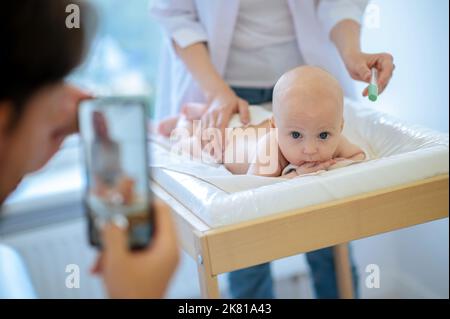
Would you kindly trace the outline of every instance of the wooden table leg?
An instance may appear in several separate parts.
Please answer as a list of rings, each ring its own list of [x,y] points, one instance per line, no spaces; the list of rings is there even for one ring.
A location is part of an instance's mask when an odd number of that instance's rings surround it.
[[[339,293],[340,299],[350,299],[354,298],[353,288],[353,284],[349,254],[348,243],[343,243],[333,247],[334,255],[334,260],[337,282]]]
[[[220,298],[220,294],[218,285],[218,281],[217,276],[213,275],[207,273],[202,265],[197,265],[199,280],[201,293],[201,297],[205,299],[215,299]]]
[[[202,236],[198,238],[196,246],[197,255],[197,259],[196,261],[199,279],[200,288],[201,292],[201,297],[207,299],[215,299],[220,298],[220,294],[217,275],[212,275],[211,269],[209,251],[207,247],[206,238]]]

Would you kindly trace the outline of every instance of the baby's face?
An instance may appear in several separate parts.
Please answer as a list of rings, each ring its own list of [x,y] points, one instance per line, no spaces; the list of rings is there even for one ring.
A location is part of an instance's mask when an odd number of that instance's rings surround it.
[[[340,140],[343,124],[342,107],[338,104],[343,102],[331,97],[313,97],[309,94],[291,92],[276,102],[283,103],[274,114],[275,125],[278,129],[278,142],[281,152],[288,162],[295,165],[300,165],[305,162],[325,161],[332,158],[338,146]]]

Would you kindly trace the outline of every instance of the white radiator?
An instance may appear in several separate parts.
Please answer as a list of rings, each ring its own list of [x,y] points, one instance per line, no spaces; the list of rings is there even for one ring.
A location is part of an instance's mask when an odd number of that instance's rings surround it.
[[[84,218],[79,218],[63,223],[53,224],[49,226],[41,227],[28,231],[14,234],[1,238],[1,243],[11,246],[18,251],[25,263],[37,294],[39,298],[102,298],[106,296],[101,280],[97,277],[90,274],[90,269],[95,259],[96,254],[94,249],[88,245]],[[311,293],[308,281],[304,258],[292,257],[275,262],[273,266],[273,273],[278,297],[287,298],[311,298]],[[180,264],[167,292],[166,298],[200,298],[196,266],[192,258],[183,252]],[[79,288],[70,288],[66,286],[66,280],[73,272],[66,273],[67,265],[78,265],[80,272]],[[219,276],[220,285],[223,296],[227,297],[227,284],[225,275]],[[297,278],[297,282],[291,282],[288,278]],[[298,286],[300,277],[304,283]],[[304,291],[299,292],[299,287]]]
[[[1,238],[1,242],[16,249],[22,257],[25,263],[37,294],[39,298],[104,298],[105,294],[101,280],[97,277],[90,274],[90,269],[95,259],[95,250],[88,245],[84,219],[80,218],[69,222],[54,224]],[[75,268],[79,268],[79,287],[74,279],[76,272]]]

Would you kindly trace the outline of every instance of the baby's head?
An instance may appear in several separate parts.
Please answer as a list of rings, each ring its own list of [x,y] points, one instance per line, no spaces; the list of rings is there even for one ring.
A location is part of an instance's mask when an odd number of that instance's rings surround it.
[[[280,78],[275,86],[273,94],[273,105],[274,123],[278,130],[278,144],[283,155],[290,164],[299,165],[304,162],[317,161],[323,161],[331,159],[338,146],[343,126],[343,92],[337,80],[327,72],[320,68],[309,66],[302,66],[287,72]]]

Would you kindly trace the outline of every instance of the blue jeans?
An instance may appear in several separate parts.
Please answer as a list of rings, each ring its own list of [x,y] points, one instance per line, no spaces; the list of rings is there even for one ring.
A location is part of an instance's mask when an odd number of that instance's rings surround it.
[[[259,265],[235,271],[229,273],[228,278],[231,296],[233,298],[274,298],[273,283],[271,276],[270,262]],[[309,265],[316,297],[319,298],[339,298],[334,264],[333,249],[330,247],[306,253],[307,261]],[[236,88],[232,88],[238,96],[246,100],[251,104],[259,104],[272,101],[272,97],[273,89],[245,88]],[[350,257],[352,272],[354,289],[354,293],[357,298],[359,290],[357,289],[358,279],[350,248]]]

